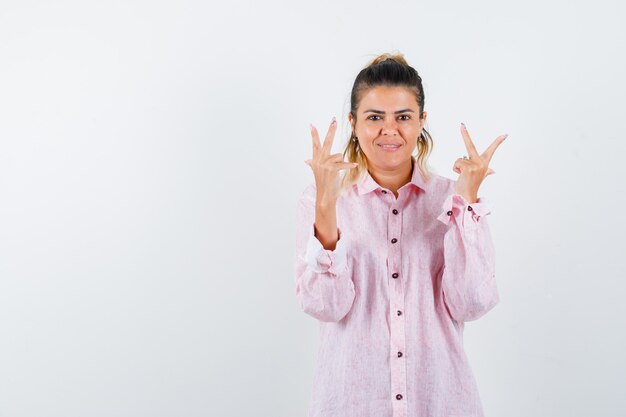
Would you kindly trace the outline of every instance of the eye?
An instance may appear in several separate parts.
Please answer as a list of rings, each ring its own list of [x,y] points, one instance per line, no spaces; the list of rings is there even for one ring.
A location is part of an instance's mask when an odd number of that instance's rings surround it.
[[[371,120],[375,120],[371,118],[374,117],[381,117],[377,115],[372,115],[367,118],[367,119]],[[378,120],[377,118],[376,120]]]
[[[406,117],[406,119],[401,119],[404,120],[409,120],[411,119],[410,115],[402,115],[399,117]]]

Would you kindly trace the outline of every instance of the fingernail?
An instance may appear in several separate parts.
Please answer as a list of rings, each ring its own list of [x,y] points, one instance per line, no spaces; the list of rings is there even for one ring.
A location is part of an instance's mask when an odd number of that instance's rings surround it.
[[[331,122],[331,125],[335,123],[336,122],[336,118],[334,115]]]
[[[503,140],[507,138],[508,136],[508,134],[505,134],[503,138]]]
[[[462,122],[461,121],[461,125],[463,129],[466,129],[466,127],[464,123]]]
[[[313,126],[311,122],[309,125],[311,132],[313,130]]]

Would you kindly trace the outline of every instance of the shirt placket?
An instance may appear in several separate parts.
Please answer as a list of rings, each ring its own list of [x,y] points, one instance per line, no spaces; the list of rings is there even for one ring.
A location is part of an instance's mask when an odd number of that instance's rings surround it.
[[[406,365],[405,356],[406,348],[404,304],[405,302],[403,277],[401,273],[402,269],[401,249],[402,241],[401,231],[402,221],[402,213],[399,201],[389,194],[385,193],[386,198],[391,198],[393,202],[389,208],[387,225],[388,247],[388,261],[390,312],[390,360],[392,407],[394,417],[406,417],[407,413],[406,398],[407,394],[406,377]]]

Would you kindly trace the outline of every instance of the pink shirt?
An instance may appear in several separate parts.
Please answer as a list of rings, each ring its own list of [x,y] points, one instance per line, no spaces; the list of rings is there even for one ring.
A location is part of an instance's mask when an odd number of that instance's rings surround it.
[[[413,180],[398,190],[398,198],[389,190],[381,188],[368,173],[363,180],[340,196],[337,203],[337,221],[339,237],[335,250],[325,250],[314,234],[316,185],[310,184],[302,194],[298,205],[295,261],[296,295],[303,311],[320,322],[320,345],[308,417],[483,417],[483,410],[476,383],[463,348],[464,322],[479,319],[500,301],[495,279],[495,252],[486,217],[490,212],[483,197],[471,205],[454,191],[455,181],[435,174],[426,182],[414,163]]]

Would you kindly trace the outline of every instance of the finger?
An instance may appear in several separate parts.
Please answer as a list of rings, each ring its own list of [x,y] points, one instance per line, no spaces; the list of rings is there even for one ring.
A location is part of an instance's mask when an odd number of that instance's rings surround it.
[[[331,155],[326,159],[337,162],[342,161],[343,161],[343,153],[338,153]]]
[[[311,132],[313,149],[313,157],[316,158],[320,152],[322,147],[320,142],[319,135],[316,128],[311,124],[310,123],[310,128]]]
[[[508,134],[505,134],[498,136],[487,149],[483,152],[482,156],[486,158],[486,162],[489,163],[495,151],[498,147],[508,136]]]
[[[475,163],[467,159],[461,158],[457,158],[455,161],[454,166],[460,167],[464,167],[473,165]]]
[[[323,151],[324,155],[328,155],[329,154],[332,147],[334,136],[336,129],[337,124],[336,119],[334,116],[333,119],[330,125],[326,136],[324,142],[323,147]]]
[[[462,136],[464,140],[466,148],[467,149],[469,158],[476,157],[480,156],[479,155],[471,139],[466,127],[465,127],[464,123],[461,123],[461,130]]]
[[[358,167],[358,163],[348,163],[345,162],[341,163],[337,163],[336,166],[337,170],[348,169],[353,169],[357,167]]]
[[[306,160],[304,161],[305,163],[306,164],[311,167],[312,160],[308,159],[310,160]]]
[[[458,158],[453,165],[453,171],[460,174],[462,170],[462,167],[466,167],[466,166],[470,165],[470,161],[462,158]]]

